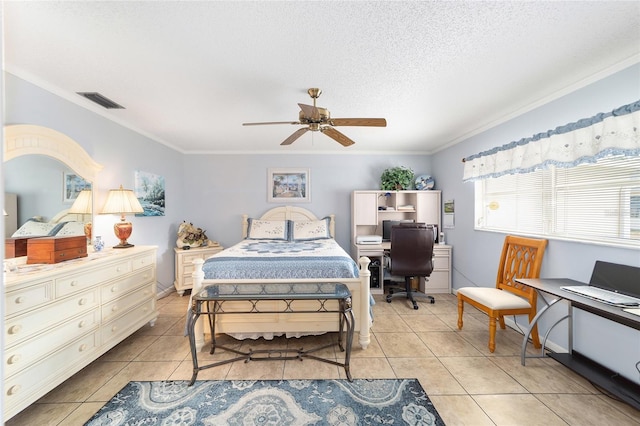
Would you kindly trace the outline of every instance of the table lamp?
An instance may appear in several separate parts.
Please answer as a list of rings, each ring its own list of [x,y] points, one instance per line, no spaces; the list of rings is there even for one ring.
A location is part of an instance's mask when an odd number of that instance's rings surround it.
[[[135,246],[127,242],[132,232],[132,223],[125,220],[125,214],[143,213],[144,210],[132,190],[124,189],[121,184],[119,189],[114,189],[110,190],[107,199],[103,208],[100,214],[121,214],[121,220],[114,225],[114,232],[116,236],[121,242],[113,248],[127,248]]]
[[[91,190],[81,190],[78,195],[68,212],[73,214],[90,215],[92,214],[92,194]],[[92,225],[91,221],[87,222],[84,222],[84,218],[83,216],[84,227],[84,231],[90,245],[92,238]]]

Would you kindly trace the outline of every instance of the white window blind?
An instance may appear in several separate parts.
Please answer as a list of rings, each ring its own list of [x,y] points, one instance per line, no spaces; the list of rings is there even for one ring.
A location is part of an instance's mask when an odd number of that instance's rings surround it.
[[[571,168],[559,168],[551,167],[524,174],[505,175],[501,177],[476,181],[476,206],[475,211],[476,229],[480,229],[589,242],[640,247],[640,157],[628,157],[619,156],[600,159],[597,163],[584,164]]]

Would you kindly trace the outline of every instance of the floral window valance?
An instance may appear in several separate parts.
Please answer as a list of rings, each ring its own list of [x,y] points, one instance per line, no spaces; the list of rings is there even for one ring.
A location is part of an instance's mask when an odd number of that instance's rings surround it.
[[[602,113],[526,138],[464,158],[464,181],[470,181],[501,176],[507,174],[526,173],[552,165],[559,167],[573,167],[583,163],[592,163],[603,157],[613,155],[640,156],[640,100],[606,113]]]

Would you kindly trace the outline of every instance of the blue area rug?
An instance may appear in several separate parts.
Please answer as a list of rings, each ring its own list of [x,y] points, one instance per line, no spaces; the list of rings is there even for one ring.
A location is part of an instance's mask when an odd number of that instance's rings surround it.
[[[197,381],[192,387],[187,386],[188,381],[135,381],[128,384],[90,419],[85,425],[217,425],[297,425],[445,425],[418,381],[414,379],[357,379],[352,382],[345,380]]]

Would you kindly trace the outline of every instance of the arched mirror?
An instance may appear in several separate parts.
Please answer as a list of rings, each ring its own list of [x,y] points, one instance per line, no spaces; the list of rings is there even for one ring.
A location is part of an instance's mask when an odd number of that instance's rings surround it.
[[[4,132],[5,230],[5,237],[20,239],[41,236],[55,236],[90,235],[94,209],[93,208],[92,185],[102,166],[94,161],[79,144],[67,136],[50,128],[34,125],[11,125],[5,127]]]

